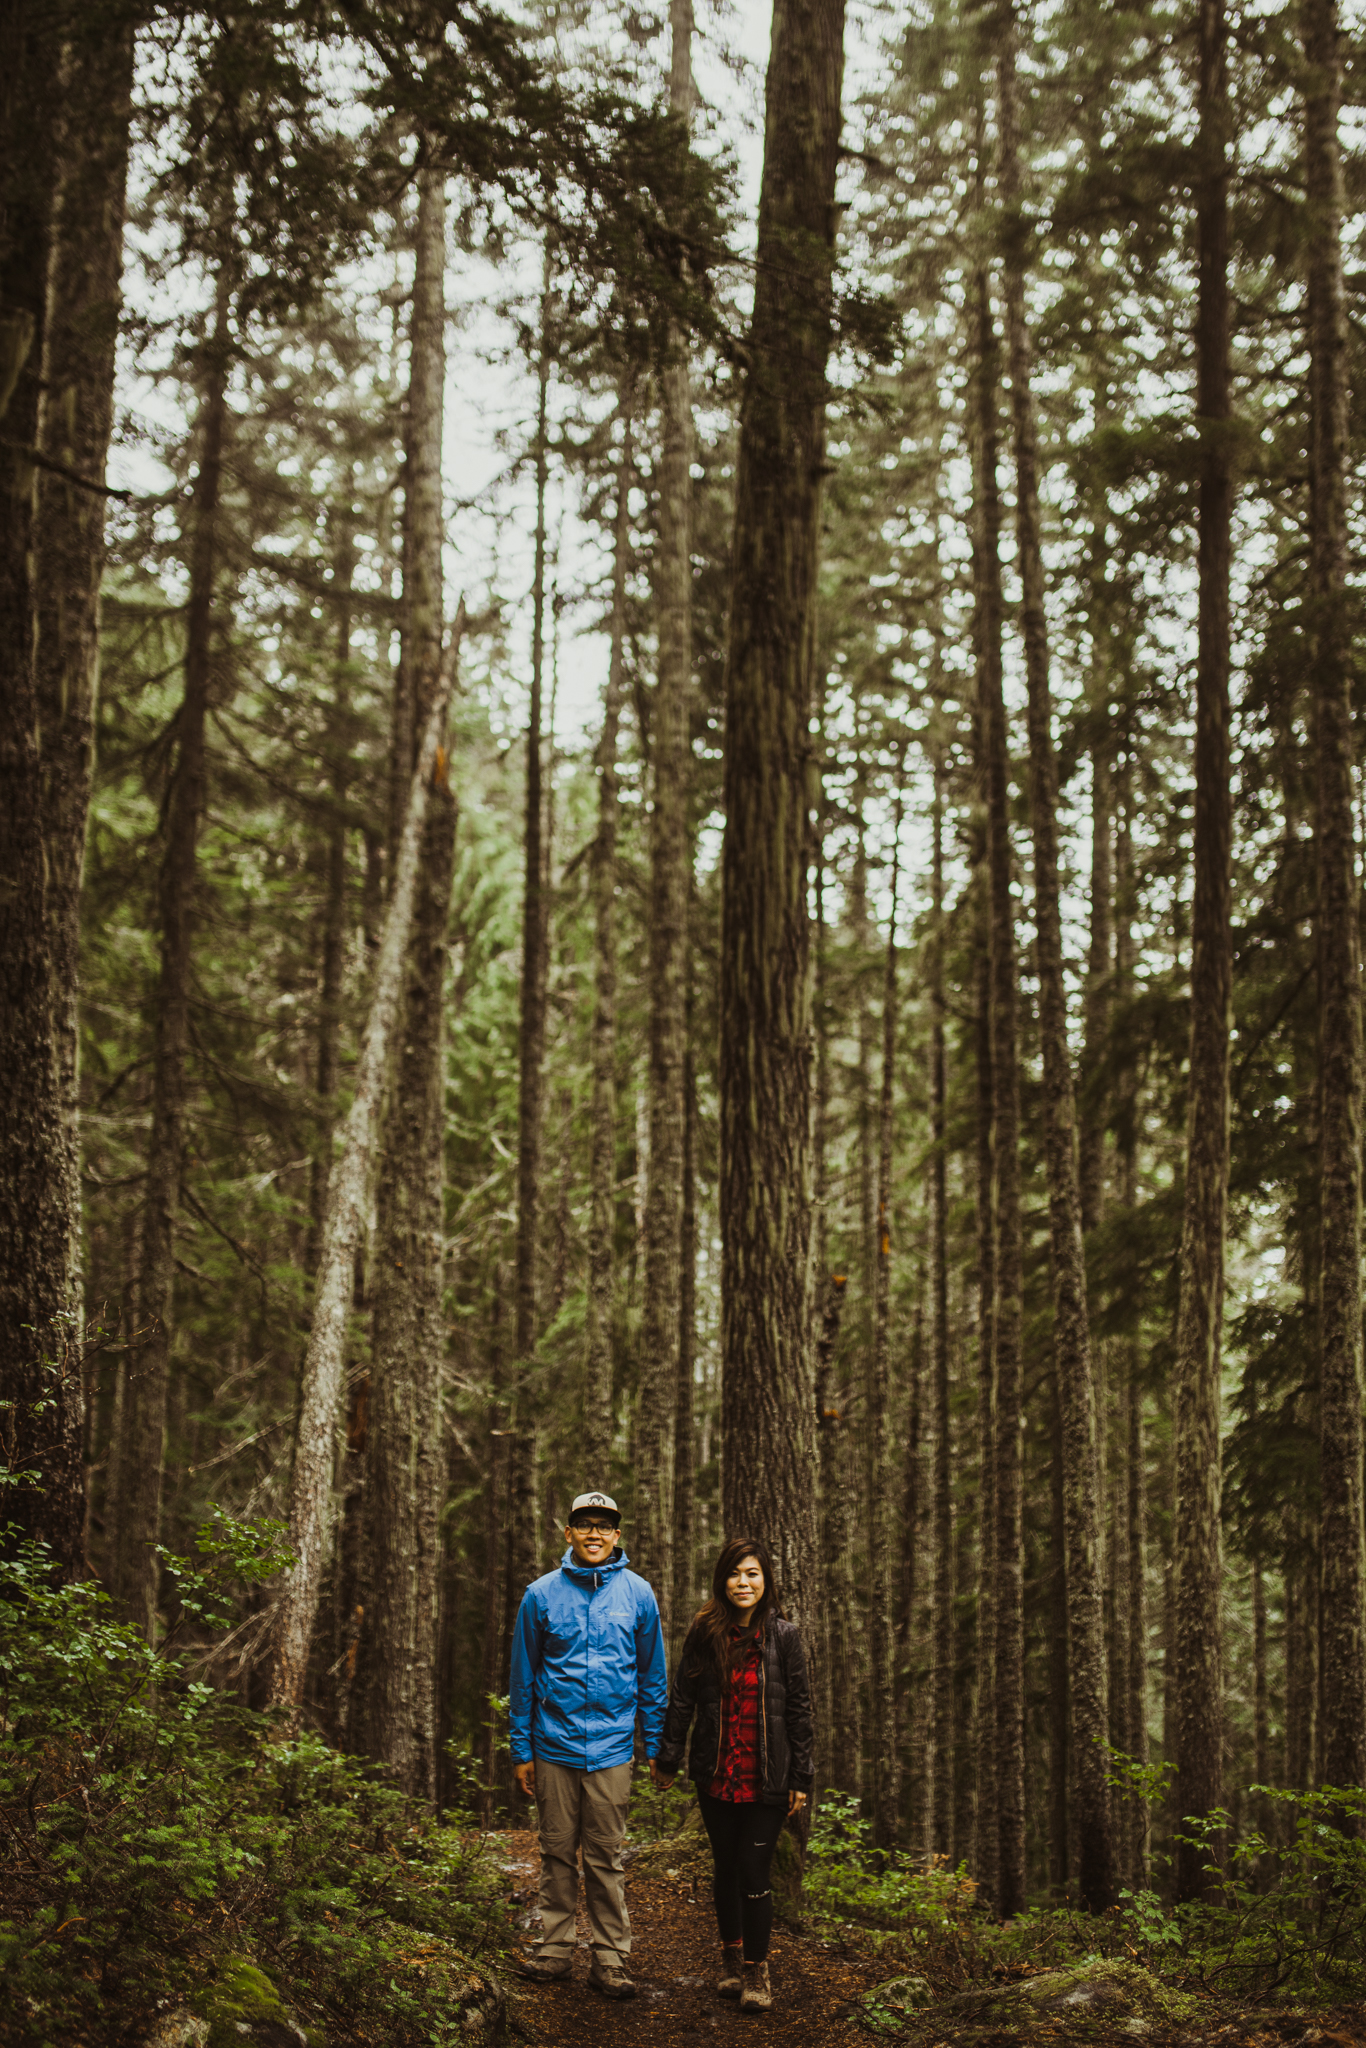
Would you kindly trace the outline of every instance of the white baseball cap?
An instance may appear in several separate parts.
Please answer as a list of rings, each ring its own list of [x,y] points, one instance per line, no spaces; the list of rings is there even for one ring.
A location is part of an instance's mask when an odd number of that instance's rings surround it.
[[[617,1504],[613,1498],[601,1491],[588,1491],[575,1496],[571,1506],[569,1520],[571,1524],[582,1511],[595,1510],[611,1516],[619,1528],[621,1517]]]

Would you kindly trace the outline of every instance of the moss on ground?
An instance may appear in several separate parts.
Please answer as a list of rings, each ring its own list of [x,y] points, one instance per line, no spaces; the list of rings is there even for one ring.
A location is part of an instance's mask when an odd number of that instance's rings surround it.
[[[911,2043],[931,2039],[954,2042],[956,2048],[1026,2048],[1031,2042],[1110,2043],[1172,2036],[1190,2025],[1198,2016],[1195,2001],[1176,1992],[1136,1964],[1122,1960],[1094,1959],[1009,1982],[987,1983],[930,2005],[904,1987],[925,1984],[923,1979],[898,1978],[874,1989],[859,2001],[853,2016],[867,2033]]]
[[[228,1958],[213,1982],[207,1987],[200,2002],[202,2015],[210,2024],[205,2048],[307,2048],[314,2048],[304,2028],[285,2005],[275,1984],[253,1961],[243,1957]]]

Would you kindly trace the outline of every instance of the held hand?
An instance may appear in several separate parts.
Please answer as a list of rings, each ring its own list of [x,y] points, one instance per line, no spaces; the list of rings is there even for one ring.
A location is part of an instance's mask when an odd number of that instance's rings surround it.
[[[535,1797],[535,1765],[533,1760],[528,1762],[516,1764],[514,1768],[514,1774],[518,1785],[524,1796],[530,1799]]]
[[[656,1790],[667,1791],[672,1785],[674,1781],[673,1774],[666,1775],[661,1772],[655,1758],[650,1758],[649,1763],[649,1769],[652,1784]]]
[[[790,1789],[788,1797],[788,1815],[791,1817],[804,1811],[807,1805],[807,1793]]]

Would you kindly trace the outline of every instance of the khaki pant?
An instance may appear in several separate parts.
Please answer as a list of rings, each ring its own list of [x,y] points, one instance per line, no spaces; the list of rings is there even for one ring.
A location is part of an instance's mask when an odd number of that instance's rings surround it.
[[[601,1963],[624,1962],[631,1949],[631,1927],[625,1902],[622,1857],[632,1771],[630,1763],[591,1773],[535,1759],[535,1792],[540,1829],[541,1873],[539,1901],[543,1932],[537,1953],[549,1959],[572,1956],[576,1943],[576,1911],[578,1896],[578,1853],[581,1849],[589,1933],[594,1955]]]

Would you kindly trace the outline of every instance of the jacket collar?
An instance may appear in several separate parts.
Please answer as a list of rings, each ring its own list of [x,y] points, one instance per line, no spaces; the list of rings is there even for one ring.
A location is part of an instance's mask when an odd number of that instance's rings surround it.
[[[624,1551],[619,1545],[604,1564],[595,1567],[578,1565],[575,1561],[572,1550],[567,1548],[561,1562],[561,1571],[574,1582],[586,1587],[599,1586],[608,1578],[627,1566],[628,1560]]]

